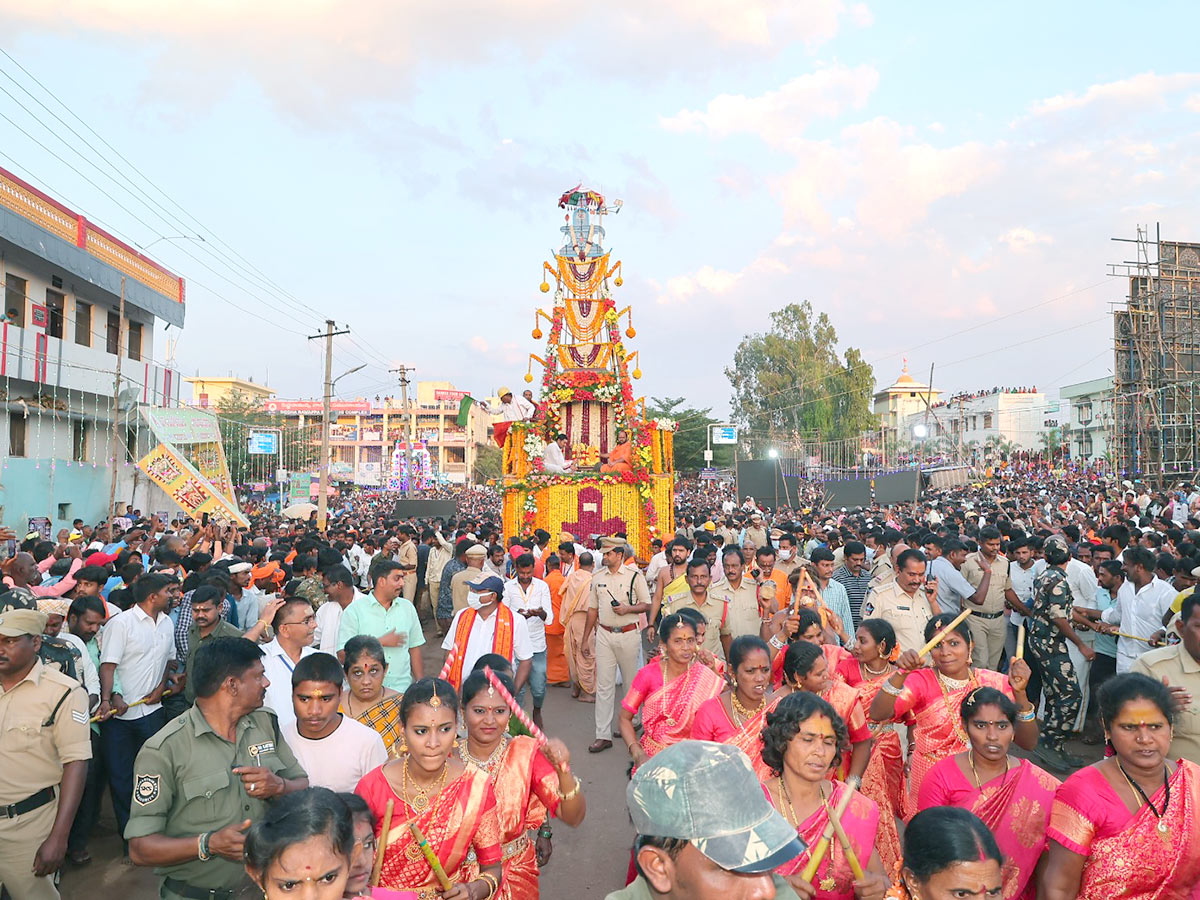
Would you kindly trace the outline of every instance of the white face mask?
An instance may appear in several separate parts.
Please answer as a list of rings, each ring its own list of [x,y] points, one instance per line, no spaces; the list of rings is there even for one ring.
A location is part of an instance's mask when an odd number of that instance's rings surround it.
[[[790,559],[793,555],[794,551],[791,549],[780,549],[778,555],[781,560],[786,560]]]
[[[475,592],[470,592],[468,595],[467,602],[469,607],[476,610],[480,609],[483,604],[484,606],[483,595]]]

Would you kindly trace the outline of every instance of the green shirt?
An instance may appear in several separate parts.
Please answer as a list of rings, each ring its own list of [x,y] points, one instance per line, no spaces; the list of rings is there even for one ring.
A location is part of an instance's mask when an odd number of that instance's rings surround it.
[[[604,900],[653,900],[653,896],[644,878],[639,875],[632,883],[622,890],[608,894]],[[798,900],[797,895],[782,877],[777,874],[772,874],[776,900]]]
[[[391,631],[404,638],[400,647],[384,647],[385,660],[389,666],[383,684],[403,694],[412,682],[410,650],[423,646],[425,639],[416,610],[410,601],[402,597],[395,598],[387,610],[370,594],[357,597],[343,611],[340,622],[337,649],[341,651],[352,637],[359,635],[381,636]]]
[[[126,840],[160,833],[169,837],[191,837],[249,819],[256,821],[264,816],[269,801],[250,796],[233,767],[262,765],[284,779],[305,778],[305,773],[281,735],[274,712],[260,708],[249,713],[237,722],[235,745],[215,733],[199,708],[194,707],[170,722],[146,741],[136,758],[131,813],[125,832]],[[206,862],[197,859],[156,869],[158,876],[175,879],[201,889],[235,889],[242,885],[246,877],[243,865],[215,856]]]
[[[194,703],[195,697],[195,689],[190,677],[192,670],[194,657],[201,644],[215,637],[242,637],[244,632],[221,617],[211,633],[206,637],[202,637],[198,626],[194,623],[188,628],[188,650],[185,660],[184,670],[189,676],[185,683],[184,693],[188,703]]]

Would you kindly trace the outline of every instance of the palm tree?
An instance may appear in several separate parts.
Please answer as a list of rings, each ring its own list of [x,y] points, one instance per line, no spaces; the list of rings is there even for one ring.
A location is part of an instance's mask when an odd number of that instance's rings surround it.
[[[1053,427],[1039,435],[1039,440],[1047,457],[1052,460],[1057,456],[1063,443],[1062,433],[1059,427]]]

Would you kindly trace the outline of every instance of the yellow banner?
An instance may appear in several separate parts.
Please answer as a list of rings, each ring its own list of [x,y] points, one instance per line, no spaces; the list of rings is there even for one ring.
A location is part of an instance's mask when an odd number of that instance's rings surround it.
[[[250,522],[199,472],[188,461],[164,444],[160,444],[138,462],[139,468],[160,487],[189,515],[197,518],[206,513],[219,521],[230,521],[246,527]]]

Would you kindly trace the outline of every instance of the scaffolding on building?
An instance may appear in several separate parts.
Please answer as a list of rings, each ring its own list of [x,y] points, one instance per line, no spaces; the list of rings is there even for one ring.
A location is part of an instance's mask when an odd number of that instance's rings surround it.
[[[1162,241],[1157,225],[1152,238],[1147,227],[1138,227],[1136,240],[1113,239],[1134,244],[1137,258],[1109,265],[1110,275],[1127,279],[1128,291],[1124,307],[1114,309],[1114,429],[1111,446],[1116,470],[1127,477],[1138,477],[1160,488],[1195,476],[1200,465],[1200,445],[1196,429],[1197,381],[1200,376],[1200,244]]]

